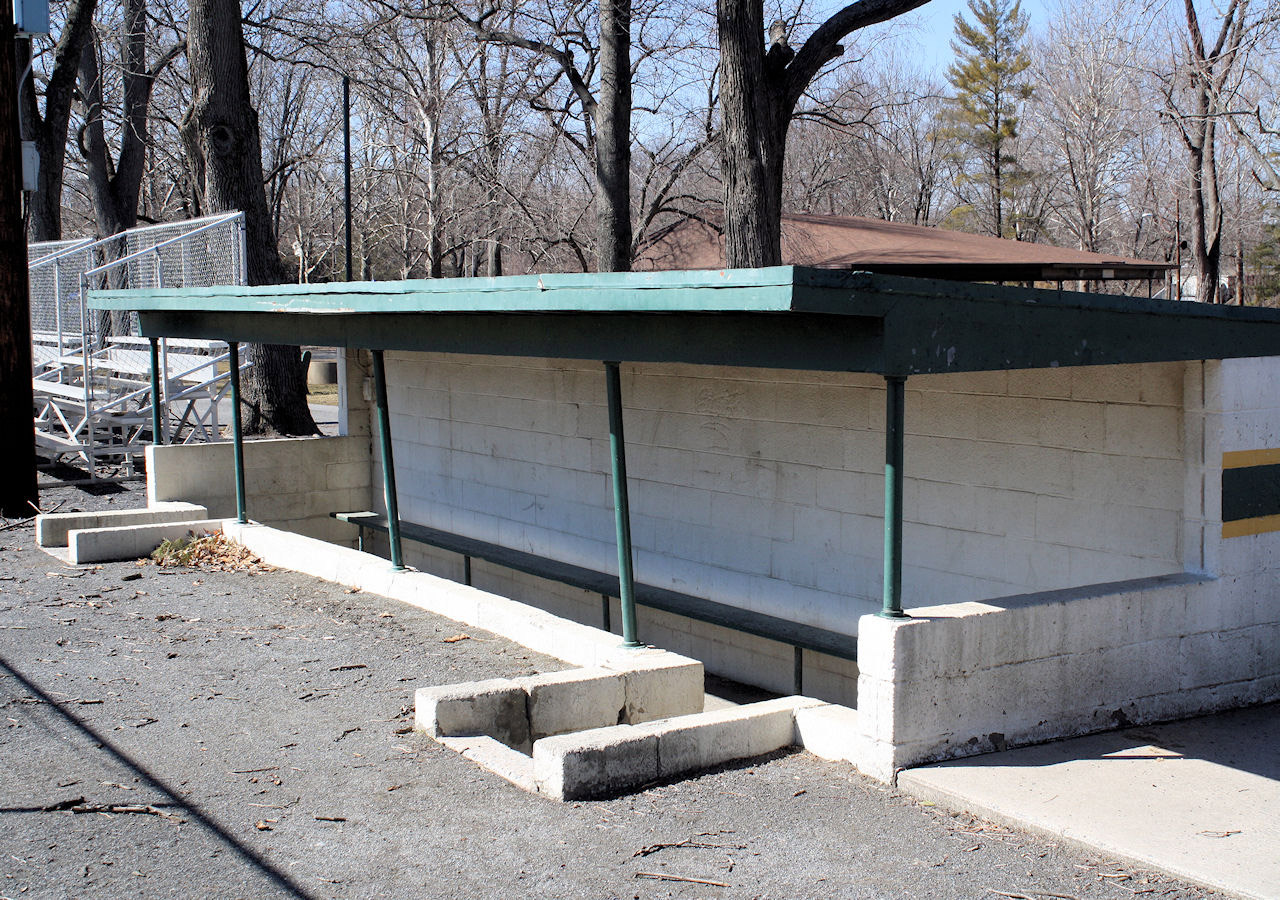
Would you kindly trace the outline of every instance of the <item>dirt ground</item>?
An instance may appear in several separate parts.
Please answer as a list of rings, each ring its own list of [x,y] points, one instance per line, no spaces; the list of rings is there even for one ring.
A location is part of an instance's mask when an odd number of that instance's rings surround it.
[[[408,607],[285,571],[166,568],[129,562],[71,569],[36,548],[31,524],[13,523],[0,533],[0,868],[0,897],[397,898],[543,897],[548,898],[1201,898],[1215,895],[1159,876],[1127,870],[1074,849],[924,806],[840,767],[801,753],[780,754],[606,801],[560,804],[523,792],[409,729],[415,687],[564,668],[564,664],[502,639]],[[125,508],[145,502],[138,486],[113,494],[50,486],[41,492],[44,508]]]

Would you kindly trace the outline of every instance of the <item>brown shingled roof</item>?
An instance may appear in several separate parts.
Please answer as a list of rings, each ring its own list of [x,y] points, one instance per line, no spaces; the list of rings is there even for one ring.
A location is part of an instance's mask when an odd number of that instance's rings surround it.
[[[1082,251],[868,218],[784,213],[782,224],[783,261],[787,264],[972,281],[1160,279],[1173,264]],[[636,269],[712,269],[724,267],[724,238],[712,225],[690,220],[674,227],[641,255]]]

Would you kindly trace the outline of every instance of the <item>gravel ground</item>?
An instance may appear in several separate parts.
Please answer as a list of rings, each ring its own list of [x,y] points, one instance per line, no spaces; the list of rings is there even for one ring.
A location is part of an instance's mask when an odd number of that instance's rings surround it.
[[[409,729],[416,686],[554,670],[564,664],[507,641],[389,601],[290,573],[167,569],[132,562],[71,569],[35,548],[30,524],[0,531],[0,729],[0,897],[402,898],[449,897],[728,898],[1198,898],[1216,895],[1160,876],[1131,871],[1071,848],[923,806],[839,766],[800,753],[776,755],[608,801],[560,804],[523,792]],[[140,488],[96,494],[48,485],[41,493],[44,508],[124,508],[143,504]]]

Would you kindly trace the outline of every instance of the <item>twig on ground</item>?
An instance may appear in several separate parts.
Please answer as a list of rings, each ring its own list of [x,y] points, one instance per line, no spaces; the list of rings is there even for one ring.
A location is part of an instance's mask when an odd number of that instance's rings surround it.
[[[178,825],[186,821],[172,813],[150,804],[87,804],[82,796],[61,801],[42,807],[42,811],[49,812],[69,811],[76,814],[96,813],[111,814],[138,814],[153,815],[173,821]]]
[[[704,879],[659,873],[653,873],[637,872],[634,877],[670,881],[683,882],[722,887],[731,887],[728,883],[721,882]]]
[[[746,849],[745,845],[738,845],[718,844],[696,841],[691,838],[677,842],[661,843],[649,845],[638,850],[633,854],[633,858],[647,856],[665,849],[672,848],[715,849],[729,849],[742,850]]]

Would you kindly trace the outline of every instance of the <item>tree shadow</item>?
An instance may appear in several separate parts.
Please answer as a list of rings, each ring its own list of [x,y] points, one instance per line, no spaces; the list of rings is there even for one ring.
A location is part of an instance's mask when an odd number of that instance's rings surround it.
[[[118,747],[89,724],[65,708],[57,701],[10,664],[5,658],[0,657],[0,670],[12,677],[69,725],[86,737],[99,749],[120,764],[131,770],[144,782],[165,797],[168,802],[153,804],[161,809],[178,811],[198,824],[233,851],[287,895],[302,900],[314,900],[313,896],[286,874],[241,841],[168,785],[158,776]],[[4,811],[33,811],[25,808]]]

